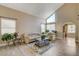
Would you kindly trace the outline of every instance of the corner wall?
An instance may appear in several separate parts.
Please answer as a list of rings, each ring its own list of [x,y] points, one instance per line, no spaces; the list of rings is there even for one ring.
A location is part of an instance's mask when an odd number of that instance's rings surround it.
[[[56,14],[56,29],[58,32],[58,37],[61,38],[63,37],[63,25],[70,22],[74,23],[76,26],[76,39],[79,40],[79,35],[78,37],[79,31],[79,21],[78,17],[79,11],[78,12],[79,8],[79,4],[70,3],[66,4],[68,3],[65,4],[55,12]]]

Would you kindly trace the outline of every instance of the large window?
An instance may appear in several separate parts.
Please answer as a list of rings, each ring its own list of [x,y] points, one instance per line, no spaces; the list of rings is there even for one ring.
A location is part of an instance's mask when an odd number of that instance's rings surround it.
[[[45,30],[49,30],[51,33],[51,31],[55,31],[55,14],[51,15],[46,21],[46,23],[41,24],[41,32],[45,32]]]
[[[47,31],[48,29],[51,33],[51,31],[55,31],[55,24],[47,24]]]
[[[14,33],[16,30],[16,20],[12,19],[5,18],[1,18],[1,34],[8,33]]]
[[[55,14],[51,15],[47,20],[47,23],[51,23],[55,22]]]
[[[51,31],[55,31],[55,14],[54,14],[47,19],[47,26],[46,24],[47,27],[47,31],[48,29],[51,33]]]

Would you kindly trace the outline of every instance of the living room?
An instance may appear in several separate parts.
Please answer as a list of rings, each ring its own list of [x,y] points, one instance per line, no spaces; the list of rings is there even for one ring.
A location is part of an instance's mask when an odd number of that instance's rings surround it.
[[[45,39],[44,37],[43,31],[45,32],[46,29],[44,29],[46,28],[42,29],[42,25],[44,25],[44,27],[46,26],[45,23],[46,22],[45,18],[47,18],[55,11],[52,9],[56,9],[59,8],[62,4],[57,4],[59,5],[55,4],[29,4],[31,3],[27,4],[21,4],[23,3],[19,4],[15,4],[17,3],[11,4],[6,4],[2,3],[4,4],[0,4],[0,15],[1,21],[0,19],[1,24],[0,28],[1,27],[0,35],[1,37],[0,43],[1,51],[2,51],[3,49],[5,53],[5,49],[9,48],[7,47],[11,48],[11,46],[13,47],[18,45],[20,44],[21,46],[24,42],[31,50],[36,50],[33,52],[37,53],[37,55],[40,53],[42,53],[49,49],[50,48],[48,40],[44,40],[40,41],[38,40],[41,40],[41,38]],[[15,54],[10,54],[6,52],[6,53],[0,54],[2,55],[17,55],[21,53],[16,53],[15,51]],[[37,44],[35,45],[40,46],[38,47],[31,46],[34,45],[36,41],[38,41]],[[51,10],[51,12],[47,13],[47,16],[46,13],[48,11]],[[53,24],[54,28],[51,28],[55,30],[55,24],[54,25]],[[56,6],[57,8],[53,8],[52,6]],[[48,9],[45,11],[45,10],[43,11],[44,8]],[[39,48],[39,47],[44,47],[44,48],[38,49]],[[53,30],[52,31],[48,25],[48,27],[52,32]],[[28,8],[24,9],[26,5],[26,7]],[[23,10],[21,11],[20,11],[21,8]],[[54,18],[54,21],[55,23],[55,21],[56,20]],[[28,53],[24,54],[27,55],[28,55]],[[20,8],[18,7],[23,6]],[[38,10],[33,9],[35,8]],[[18,11],[17,9],[18,9],[20,10]],[[49,10],[48,8],[49,5]],[[47,35],[46,33],[45,36]],[[55,18],[55,15],[54,16],[54,17]],[[41,36],[42,34],[43,36]],[[47,46],[45,47],[43,46]],[[39,7],[41,8],[38,8]],[[26,12],[23,12],[24,11]],[[39,11],[41,12],[38,12]],[[34,12],[36,13],[33,13]],[[49,21],[50,23],[50,20]],[[42,51],[39,51],[40,50]],[[3,52],[1,52],[0,52],[1,53]]]
[[[78,50],[79,48],[76,48],[76,44],[78,47],[79,42],[78,37],[79,39],[78,33],[79,35],[78,25],[79,27],[78,22],[78,20],[77,22],[79,15],[78,16],[79,12],[79,4],[71,3],[45,3],[47,4],[41,3],[18,3],[20,4],[15,3],[11,4],[13,3],[3,3],[1,4],[0,5],[0,25],[1,23],[0,28],[1,26],[0,33],[1,38],[0,43],[0,55],[5,56],[36,56],[63,56],[67,55],[65,56],[79,55],[79,51]]]

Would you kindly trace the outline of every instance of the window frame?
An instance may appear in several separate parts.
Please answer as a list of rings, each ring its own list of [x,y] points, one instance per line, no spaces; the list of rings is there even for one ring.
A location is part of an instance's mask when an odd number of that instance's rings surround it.
[[[48,30],[47,27],[48,24],[55,24],[55,31],[56,29],[56,17],[55,17],[54,21],[55,19],[55,22],[47,22],[48,19],[54,15],[55,16],[57,16],[55,14],[54,12],[53,14],[49,16],[46,20],[46,30]]]
[[[67,33],[75,33],[76,32],[76,26],[74,24],[68,24],[68,29],[67,29],[68,30]],[[74,31],[73,31],[73,28],[74,28]],[[71,28],[72,26],[73,28]],[[74,27],[73,26],[74,26]],[[70,27],[70,28],[69,27]]]
[[[15,31],[16,33],[17,23],[16,25],[17,19],[16,18],[12,18],[8,17],[0,16],[0,24],[1,22],[0,26],[1,30],[0,28],[0,34],[3,35],[2,32],[2,24],[1,20],[3,20],[1,18],[5,19],[8,20],[6,19],[10,20],[14,20],[15,22]]]
[[[56,31],[56,25],[55,24],[57,23],[48,23],[46,25],[46,30],[48,30],[47,27],[47,25],[53,25],[54,24],[55,25],[55,29]]]

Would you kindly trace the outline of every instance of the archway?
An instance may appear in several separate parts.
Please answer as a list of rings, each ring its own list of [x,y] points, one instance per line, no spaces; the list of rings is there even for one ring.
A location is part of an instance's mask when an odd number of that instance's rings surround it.
[[[73,37],[76,38],[76,25],[73,23],[66,23],[65,25],[64,23],[63,30],[63,37],[65,38],[69,37]]]

